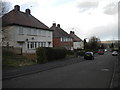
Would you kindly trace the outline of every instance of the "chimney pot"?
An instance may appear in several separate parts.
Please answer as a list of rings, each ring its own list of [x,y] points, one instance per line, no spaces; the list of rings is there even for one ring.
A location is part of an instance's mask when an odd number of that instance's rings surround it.
[[[60,24],[57,24],[57,27],[60,27]]]
[[[74,34],[75,34],[74,30],[73,33]]]
[[[30,11],[31,13],[30,9],[27,9],[25,10],[26,14],[30,15]]]
[[[14,8],[16,11],[20,11],[20,6],[19,5],[15,5]]]
[[[56,23],[52,23],[54,24],[52,25],[56,27]]]

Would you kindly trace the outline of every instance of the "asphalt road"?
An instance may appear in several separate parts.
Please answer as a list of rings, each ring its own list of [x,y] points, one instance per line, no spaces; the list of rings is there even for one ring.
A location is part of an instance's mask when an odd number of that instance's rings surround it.
[[[111,84],[112,79],[114,70],[114,63],[116,62],[117,58],[116,56],[112,56],[110,52],[108,52],[103,55],[97,55],[94,60],[84,60],[84,61],[69,65],[62,67],[57,68],[45,71],[33,74],[19,77],[6,80],[3,80],[2,84],[3,86],[3,88],[109,88]],[[82,57],[81,59],[83,59]]]

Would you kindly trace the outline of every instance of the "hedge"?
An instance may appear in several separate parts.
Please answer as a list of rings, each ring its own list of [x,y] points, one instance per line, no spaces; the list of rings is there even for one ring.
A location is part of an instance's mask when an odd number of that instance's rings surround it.
[[[44,63],[48,61],[56,60],[61,59],[66,57],[66,49],[62,48],[56,48],[44,47],[40,47],[39,49],[38,47],[36,51],[38,63]]]

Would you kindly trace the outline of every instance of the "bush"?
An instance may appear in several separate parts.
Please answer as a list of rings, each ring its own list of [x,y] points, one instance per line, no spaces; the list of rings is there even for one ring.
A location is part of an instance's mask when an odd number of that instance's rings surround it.
[[[54,59],[61,59],[66,57],[66,49],[62,48],[54,48]]]
[[[66,56],[66,49],[62,48],[54,48],[46,47],[42,47],[44,48],[39,48],[36,50],[37,58],[37,59],[39,63],[43,63],[49,61],[60,59],[67,57]]]
[[[84,56],[85,52],[86,51],[81,51],[79,52],[78,53],[79,56]]]
[[[45,63],[47,60],[46,56],[46,52],[44,48],[37,48],[36,52],[38,63]]]
[[[67,55],[74,55],[74,51],[68,50],[67,51]]]

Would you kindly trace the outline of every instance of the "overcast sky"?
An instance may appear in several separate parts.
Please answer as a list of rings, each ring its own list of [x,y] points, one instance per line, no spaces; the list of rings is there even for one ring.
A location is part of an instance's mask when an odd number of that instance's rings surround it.
[[[102,40],[113,40],[118,39],[118,1],[120,1],[120,0],[5,0],[3,1],[8,1],[12,3],[12,10],[14,7],[14,5],[20,5],[21,9],[21,11],[26,11],[24,10],[28,8],[31,10],[31,14],[39,20],[45,24],[49,27],[51,27],[54,22],[57,24],[60,24],[61,28],[65,30],[65,31],[69,33],[72,30],[76,32],[74,33],[82,39],[87,38],[89,39],[92,36],[94,36],[98,37]]]

